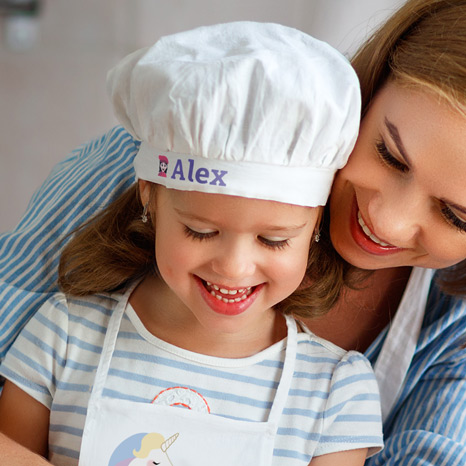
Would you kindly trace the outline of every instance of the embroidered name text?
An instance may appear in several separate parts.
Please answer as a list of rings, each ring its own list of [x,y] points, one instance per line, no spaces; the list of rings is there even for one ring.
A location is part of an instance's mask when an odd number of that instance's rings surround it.
[[[188,159],[187,180],[191,182],[195,181],[200,184],[207,184],[221,186],[227,186],[223,178],[229,172],[225,170],[208,169],[204,167],[196,168],[195,170],[195,164],[194,159]],[[178,179],[184,181],[186,180],[183,162],[181,159],[177,159],[171,177],[173,179]]]

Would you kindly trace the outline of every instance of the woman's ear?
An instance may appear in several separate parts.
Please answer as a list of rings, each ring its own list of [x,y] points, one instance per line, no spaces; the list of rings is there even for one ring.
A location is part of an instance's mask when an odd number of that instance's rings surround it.
[[[148,204],[150,199],[151,185],[148,181],[142,180],[138,180],[138,182],[139,192],[142,204],[144,206]]]

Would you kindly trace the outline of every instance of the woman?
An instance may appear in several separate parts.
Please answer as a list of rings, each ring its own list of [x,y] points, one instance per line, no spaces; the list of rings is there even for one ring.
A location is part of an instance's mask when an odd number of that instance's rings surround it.
[[[361,81],[363,97],[363,116],[360,137],[348,164],[336,178],[330,205],[330,233],[324,228],[321,234],[322,242],[331,239],[337,250],[350,265],[373,273],[346,268],[349,287],[331,312],[321,319],[307,322],[313,331],[345,348],[363,350],[374,364],[381,390],[385,422],[385,449],[368,462],[371,466],[421,464],[447,466],[466,463],[466,311],[464,275],[466,252],[466,191],[463,186],[466,165],[466,0],[409,0],[367,43],[353,60]],[[56,168],[34,199],[29,211],[15,232],[2,238],[2,307],[4,327],[2,345],[6,349],[24,322],[53,289],[57,262],[56,241],[110,200],[108,195],[119,185],[123,191],[131,182],[131,162],[139,144],[120,128],[76,152]],[[94,180],[109,179],[109,190],[95,192]],[[58,192],[59,178],[71,180],[66,192]],[[113,160],[113,170],[102,171],[104,161]],[[430,268],[444,268],[431,281]],[[390,332],[384,330],[390,322]]]
[[[359,51],[352,62],[362,83],[363,115],[358,141],[347,166],[338,174],[333,186],[330,205],[330,235],[337,252],[353,266],[374,271],[360,286],[360,290],[349,290],[329,315],[319,321],[307,322],[312,330],[344,347],[365,351],[374,365],[381,390],[384,419],[385,450],[367,462],[372,465],[410,464],[413,457],[435,465],[465,464],[466,458],[464,413],[466,409],[466,312],[464,302],[451,296],[465,297],[464,269],[466,265],[466,191],[463,180],[466,166],[466,1],[415,0],[407,3]],[[427,271],[412,266],[445,270],[437,273],[425,306],[429,282]],[[391,329],[387,336],[383,329],[390,322]]]

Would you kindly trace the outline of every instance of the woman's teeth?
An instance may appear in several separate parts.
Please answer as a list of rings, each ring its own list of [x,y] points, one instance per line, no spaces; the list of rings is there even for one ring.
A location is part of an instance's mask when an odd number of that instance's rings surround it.
[[[365,223],[360,213],[360,211],[358,211],[358,222],[365,234],[374,242],[382,246],[386,247],[391,246],[391,245],[382,241],[375,236],[370,230]]]
[[[209,282],[206,282],[207,288],[211,295],[224,302],[225,303],[237,303],[242,301],[246,299],[252,292],[252,287],[243,288],[235,289],[231,289],[227,290]]]

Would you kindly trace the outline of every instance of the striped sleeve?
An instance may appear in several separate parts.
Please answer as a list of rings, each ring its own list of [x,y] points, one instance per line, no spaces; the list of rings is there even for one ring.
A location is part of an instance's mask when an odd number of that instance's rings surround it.
[[[341,451],[363,448],[369,448],[369,455],[373,455],[383,447],[383,441],[379,391],[375,376],[367,359],[359,353],[350,350],[336,366],[332,377],[330,391],[325,410],[322,434],[315,456]]]
[[[443,318],[435,321],[419,344],[420,352],[413,362],[400,401],[386,425],[385,450],[369,460],[366,466],[464,466],[466,462],[466,317],[464,310],[466,304],[462,303],[455,311],[454,306]]]
[[[68,337],[68,316],[66,300],[63,294],[57,294],[44,303],[38,311],[22,330],[0,367],[0,374],[12,382],[50,410],[58,381],[66,360]]]
[[[64,160],[56,165],[48,177],[32,198],[25,213],[17,226],[13,231],[0,234],[0,363],[22,328],[45,300],[57,291],[56,284],[59,255],[68,234],[100,209],[105,207],[134,182],[132,163],[139,145],[122,127],[115,127],[107,133],[74,151]]]

